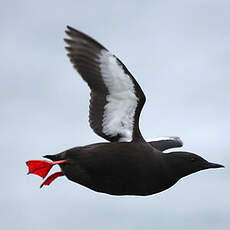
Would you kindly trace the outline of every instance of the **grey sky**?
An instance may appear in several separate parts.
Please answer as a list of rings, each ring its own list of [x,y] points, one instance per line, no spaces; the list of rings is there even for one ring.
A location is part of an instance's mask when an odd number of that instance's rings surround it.
[[[105,230],[164,229],[191,230],[215,229],[228,230],[230,225],[229,215],[230,211],[230,173],[229,169],[230,161],[229,121],[230,117],[230,64],[230,2],[226,0],[213,0],[135,1],[35,1],[0,1],[0,26],[1,30],[0,43],[0,67],[1,71],[0,98],[1,111],[0,115],[1,163],[0,229],[8,230],[15,229],[46,229],[53,230],[66,229],[70,230],[79,229],[83,230],[96,229]],[[225,164],[225,169],[203,171],[182,179],[177,185],[166,191],[149,197],[117,197],[97,193],[69,181],[65,178],[60,178],[50,186],[40,190],[41,178],[34,176],[26,176],[27,170],[24,161],[31,159],[41,159],[42,155],[56,153],[75,146],[104,141],[95,135],[88,125],[88,109],[89,91],[86,85],[74,70],[68,60],[64,48],[64,28],[68,24],[88,34],[96,39],[122,60],[136,78],[146,95],[147,101],[141,116],[141,131],[146,138],[168,135],[179,135],[185,143],[183,149],[199,154],[210,161]]]

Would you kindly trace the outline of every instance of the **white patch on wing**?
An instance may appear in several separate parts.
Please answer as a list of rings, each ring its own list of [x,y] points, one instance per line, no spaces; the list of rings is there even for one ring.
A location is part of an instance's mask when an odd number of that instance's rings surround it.
[[[115,57],[110,53],[102,49],[100,57],[100,68],[103,80],[107,88],[109,93],[106,98],[107,102],[103,116],[103,121],[102,125],[103,129],[102,131],[107,135],[111,136],[115,136],[119,134],[123,137],[118,140],[121,142],[127,142],[132,141],[133,128],[134,122],[134,118],[137,105],[138,99],[135,94],[135,90],[134,85],[132,81],[129,76],[125,73],[122,67]]]

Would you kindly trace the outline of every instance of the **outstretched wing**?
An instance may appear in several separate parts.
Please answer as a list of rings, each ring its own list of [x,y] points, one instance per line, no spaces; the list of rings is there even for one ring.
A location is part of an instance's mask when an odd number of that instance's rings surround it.
[[[145,102],[145,96],[137,82],[122,62],[112,54],[104,47],[96,41],[88,36],[68,26],[66,32],[70,39],[65,39],[65,41],[68,45],[67,49],[69,57],[75,68],[86,82],[87,82],[91,90],[89,121],[91,127],[96,134],[110,141],[128,142],[137,140],[142,137],[139,128],[139,118],[141,110]]]

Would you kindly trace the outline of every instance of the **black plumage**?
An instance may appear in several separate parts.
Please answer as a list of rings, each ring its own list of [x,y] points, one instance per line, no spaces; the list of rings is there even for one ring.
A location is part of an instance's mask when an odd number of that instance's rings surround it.
[[[107,104],[106,98],[109,94],[108,89],[103,81],[100,66],[100,56],[102,51],[109,52],[108,50],[96,41],[83,33],[74,29],[67,25],[68,30],[66,32],[71,39],[64,39],[68,46],[66,48],[68,52],[68,55],[74,67],[88,84],[91,90],[90,97],[90,103],[89,122],[92,129],[100,136],[112,142],[117,141],[122,137],[122,133],[115,133],[112,137],[111,135],[107,135],[101,130],[103,129],[102,125],[105,105]],[[138,99],[138,104],[135,113],[134,132],[133,138],[138,139],[142,138],[141,134],[139,130],[139,118],[141,110],[144,104],[146,99],[144,94],[141,88],[138,84],[135,79],[121,61],[113,55],[116,60],[118,65],[131,80],[134,84],[136,95]]]
[[[160,192],[170,187],[183,177],[198,171],[210,168],[222,167],[222,165],[210,163],[196,154],[185,152],[180,152],[164,153],[154,148],[145,141],[128,143],[124,142],[120,143],[115,142],[111,143],[104,143],[94,144],[86,146],[73,148],[56,155],[51,155],[43,156],[54,161],[66,160],[70,163],[60,164],[60,166],[66,177],[70,180],[96,191],[114,195],[149,195]]]
[[[69,57],[75,68],[88,84],[91,90],[89,121],[91,128],[100,136],[111,142],[94,144],[80,147],[76,147],[55,155],[44,156],[54,162],[42,161],[43,160],[28,161],[29,173],[36,174],[44,178],[48,173],[52,166],[56,164],[60,165],[62,172],[57,173],[52,175],[45,180],[42,185],[49,185],[56,177],[64,175],[70,180],[80,184],[96,191],[116,195],[150,195],[164,190],[170,187],[183,177],[204,169],[224,167],[222,165],[209,162],[196,154],[187,152],[180,152],[162,153],[166,149],[183,146],[182,142],[178,137],[160,138],[148,142],[143,138],[139,129],[139,117],[143,106],[145,102],[145,96],[141,88],[123,63],[98,42],[86,35],[68,26],[66,32],[71,39],[64,39],[68,45],[67,49]]]

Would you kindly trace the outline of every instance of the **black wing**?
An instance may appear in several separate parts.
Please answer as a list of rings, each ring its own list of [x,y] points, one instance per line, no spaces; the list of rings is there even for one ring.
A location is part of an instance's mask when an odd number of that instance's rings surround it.
[[[171,148],[182,147],[183,145],[183,144],[182,140],[178,137],[164,137],[160,138],[156,138],[151,140],[145,140],[155,148],[161,151],[163,151]]]
[[[75,68],[86,82],[87,82],[91,90],[89,121],[91,127],[96,134],[110,141],[115,141],[126,142],[138,140],[142,137],[139,128],[139,119],[140,113],[145,102],[145,96],[137,82],[122,62],[108,51],[108,50],[96,41],[88,36],[68,26],[66,33],[67,33],[70,39],[65,39],[65,41],[68,45],[67,49],[69,57]]]

